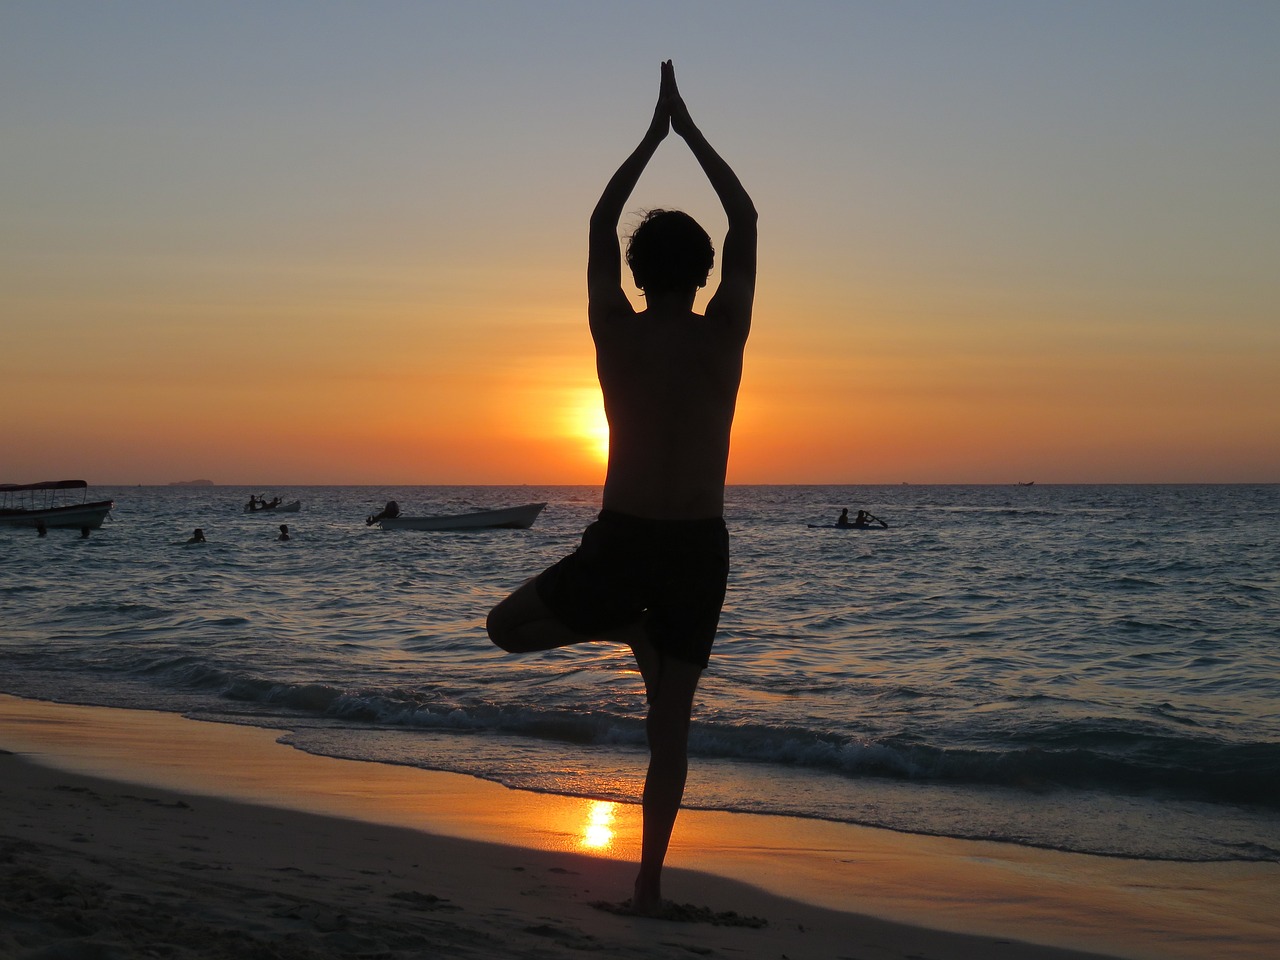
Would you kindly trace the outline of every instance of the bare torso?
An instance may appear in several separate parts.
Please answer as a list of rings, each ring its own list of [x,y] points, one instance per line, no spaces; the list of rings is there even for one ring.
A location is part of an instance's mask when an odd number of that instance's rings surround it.
[[[741,377],[745,336],[735,330],[744,329],[713,315],[703,316],[690,311],[653,307],[641,313],[618,312],[593,324],[597,349],[597,367],[610,426],[609,462],[602,504],[607,509],[655,519],[695,519],[722,516],[731,429]]]

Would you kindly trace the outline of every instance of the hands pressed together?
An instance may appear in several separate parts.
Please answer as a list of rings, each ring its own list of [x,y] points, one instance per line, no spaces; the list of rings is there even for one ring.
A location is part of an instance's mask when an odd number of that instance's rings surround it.
[[[680,94],[676,82],[672,62],[668,60],[661,63],[661,77],[659,97],[650,129],[650,135],[657,135],[660,139],[666,136],[669,127],[683,138],[696,131],[696,127]]]
[[[594,277],[598,291],[608,288],[609,294],[626,302],[620,286],[617,226],[624,207],[648,163],[671,129],[681,136],[701,167],[720,200],[729,222],[722,265],[722,289],[726,269],[733,275],[735,265],[741,268],[737,272],[750,282],[742,285],[749,301],[754,289],[755,263],[756,212],[753,203],[734,172],[709,143],[694,123],[677,86],[672,62],[662,62],[660,91],[653,117],[641,141],[613,175],[592,212],[592,251],[588,267],[589,277]],[[749,316],[749,308],[742,315]]]

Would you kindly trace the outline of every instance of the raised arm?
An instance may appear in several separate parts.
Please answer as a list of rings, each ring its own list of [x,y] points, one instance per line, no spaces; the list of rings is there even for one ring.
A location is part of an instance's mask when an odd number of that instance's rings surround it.
[[[660,104],[666,103],[672,129],[685,140],[719,198],[728,220],[728,228],[722,252],[720,285],[707,308],[707,316],[721,315],[742,326],[743,337],[749,328],[754,292],[757,261],[757,212],[750,197],[734,172],[712,147],[694,123],[676,85],[672,63],[668,61],[662,65],[662,88]]]
[[[631,306],[621,286],[621,251],[617,234],[617,227],[625,205],[649,161],[668,132],[670,124],[669,108],[663,94],[666,88],[664,80],[652,120],[642,140],[610,179],[590,218],[588,267],[587,272],[590,315],[594,324],[596,318]]]

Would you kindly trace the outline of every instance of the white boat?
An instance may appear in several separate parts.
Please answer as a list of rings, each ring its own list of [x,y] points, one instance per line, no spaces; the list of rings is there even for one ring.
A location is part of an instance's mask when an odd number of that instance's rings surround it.
[[[422,530],[441,531],[498,528],[525,529],[531,527],[546,505],[545,501],[492,510],[478,511],[461,514],[423,517],[400,516],[384,518],[375,522],[385,530]]]
[[[0,484],[0,523],[19,526],[55,528],[98,529],[114,506],[114,501],[87,501],[87,482],[82,480],[61,480],[24,484]],[[71,495],[63,493],[70,490],[83,490],[80,503],[70,503]]]
[[[301,500],[295,500],[287,503],[282,503],[272,506],[260,506],[251,509],[247,504],[243,507],[243,512],[248,513],[292,513],[299,512],[301,507]]]

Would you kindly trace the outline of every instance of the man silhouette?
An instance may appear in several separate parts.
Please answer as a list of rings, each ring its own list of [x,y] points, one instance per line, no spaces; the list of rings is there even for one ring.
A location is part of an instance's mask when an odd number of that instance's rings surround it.
[[[710,653],[726,589],[729,561],[728,536],[723,519],[724,487],[732,424],[753,306],[756,269],[757,213],[741,182],[695,126],[677,88],[672,64],[662,63],[659,100],[645,137],[610,179],[590,218],[588,270],[589,320],[610,434],[609,456],[600,517],[588,527],[577,550],[519,588],[489,612],[488,632],[496,645],[521,654],[599,639],[630,644],[646,686],[649,708],[646,727],[650,758],[644,789],[642,854],[630,909],[645,916],[661,913],[661,871],[684,790],[687,771],[687,744],[694,694]],[[650,211],[630,239],[625,255],[646,306],[635,312],[622,288],[617,226],[627,200],[669,128],[684,139],[720,199],[728,220],[719,287],[701,315],[692,310],[697,290],[705,284],[715,256],[710,239],[690,216],[676,211]]]

